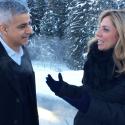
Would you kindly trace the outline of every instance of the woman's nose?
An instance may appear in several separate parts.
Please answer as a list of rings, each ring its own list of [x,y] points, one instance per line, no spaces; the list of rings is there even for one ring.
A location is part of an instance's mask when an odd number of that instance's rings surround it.
[[[102,35],[101,31],[102,30],[98,29],[95,34],[97,38],[98,37],[101,37]]]

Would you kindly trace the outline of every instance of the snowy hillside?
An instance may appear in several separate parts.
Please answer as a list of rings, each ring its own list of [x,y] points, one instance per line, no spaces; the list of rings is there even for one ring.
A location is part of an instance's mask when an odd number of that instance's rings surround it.
[[[46,81],[45,79],[47,75],[47,74],[51,74],[53,77],[53,78],[57,79],[57,76],[59,71],[57,71],[58,67],[54,69],[54,68],[51,67],[47,68],[39,65],[41,64],[35,64],[33,65],[34,67],[36,78],[36,83],[37,95],[38,109],[39,113],[40,125],[73,125],[73,120],[75,115],[77,111],[77,109],[76,109],[67,103],[66,102],[55,95],[54,94],[54,93],[50,91],[49,87],[46,85],[45,81]],[[65,67],[66,68],[62,67],[60,70],[62,74],[64,80],[70,84],[81,85],[81,81],[83,73],[83,71],[73,71],[69,70]]]

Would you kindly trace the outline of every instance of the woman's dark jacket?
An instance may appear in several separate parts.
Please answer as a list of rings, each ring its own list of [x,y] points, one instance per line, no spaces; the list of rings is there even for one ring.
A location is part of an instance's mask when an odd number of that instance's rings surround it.
[[[104,51],[99,51],[97,47],[97,43],[95,43],[90,46],[90,50],[88,54],[87,60],[84,66],[84,76],[82,82],[83,82],[83,86],[78,87],[73,85],[65,84],[61,89],[58,95],[66,100],[65,97],[69,98],[73,100],[81,97],[86,92],[88,93],[90,100],[89,104],[86,110],[88,111],[84,112],[83,112],[79,110],[75,117],[74,121],[74,125],[125,125],[125,74],[120,74],[116,72],[112,72],[117,69],[114,63],[112,53],[113,53],[113,49],[103,52]],[[82,101],[86,101],[85,99]]]
[[[22,56],[22,61],[20,66],[17,64],[9,57],[1,43],[0,44],[0,125],[38,125],[38,118],[37,107],[36,98],[35,81],[35,77],[31,63],[27,52],[25,47],[23,47],[24,53],[23,58]]]

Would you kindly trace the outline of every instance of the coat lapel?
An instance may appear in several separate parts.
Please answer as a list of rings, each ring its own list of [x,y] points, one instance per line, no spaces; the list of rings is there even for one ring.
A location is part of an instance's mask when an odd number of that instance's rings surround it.
[[[5,76],[7,82],[3,83],[6,84],[8,84],[9,85],[11,90],[17,94],[22,101],[22,94],[21,94],[19,86],[16,84],[18,84],[18,80],[14,73],[13,72],[12,68],[13,68],[14,65],[12,64],[13,60],[9,57],[6,51],[2,45],[0,41],[0,65],[1,71],[0,72],[3,72]]]

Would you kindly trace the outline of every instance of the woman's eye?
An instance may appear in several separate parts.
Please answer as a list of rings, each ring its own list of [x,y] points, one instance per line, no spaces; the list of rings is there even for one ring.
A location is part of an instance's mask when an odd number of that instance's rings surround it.
[[[107,32],[111,31],[107,28],[102,29],[106,32]]]

